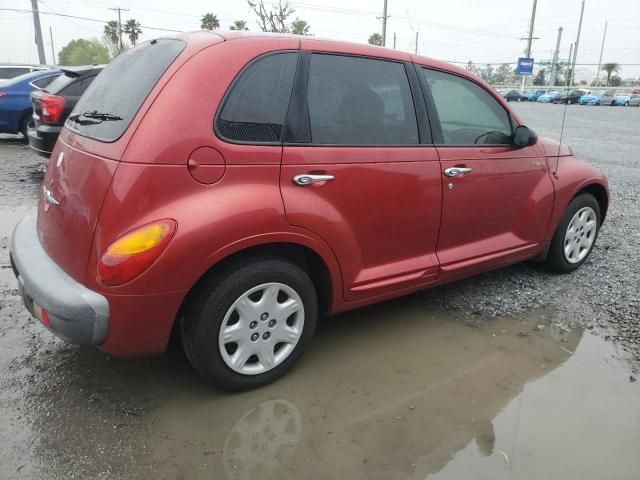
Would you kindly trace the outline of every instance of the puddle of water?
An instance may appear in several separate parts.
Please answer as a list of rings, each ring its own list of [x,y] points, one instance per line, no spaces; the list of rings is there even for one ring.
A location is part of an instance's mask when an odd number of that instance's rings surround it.
[[[308,354],[291,375],[264,389],[239,395],[184,389],[156,393],[162,397],[150,417],[158,429],[158,438],[147,461],[148,478],[309,479],[381,479],[540,478],[630,478],[640,470],[637,447],[640,443],[640,390],[630,382],[624,362],[616,360],[611,345],[581,331],[565,332],[547,327],[539,331],[535,328],[548,314],[521,320],[498,321],[472,328],[444,313],[429,313],[419,299],[410,298],[347,314],[326,322]]]
[[[291,373],[274,384],[252,392],[230,395],[212,389],[195,375],[182,356],[173,352],[156,359],[108,359],[94,349],[65,346],[43,330],[31,347],[8,345],[0,358],[0,365],[14,356],[0,392],[0,403],[8,408],[0,416],[0,463],[12,472],[21,467],[20,478],[46,478],[251,479],[413,479],[481,479],[600,478],[631,479],[640,471],[640,387],[629,381],[629,369],[610,344],[581,330],[565,331],[548,325],[555,313],[545,308],[525,318],[466,323],[453,313],[431,310],[421,297],[413,296],[323,320],[307,354]],[[16,384],[16,367],[25,380]],[[27,359],[16,353],[28,350]]]

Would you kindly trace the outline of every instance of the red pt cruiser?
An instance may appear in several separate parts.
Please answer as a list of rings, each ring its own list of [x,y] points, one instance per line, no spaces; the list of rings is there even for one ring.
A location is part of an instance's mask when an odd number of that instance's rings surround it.
[[[224,389],[239,390],[260,386],[282,375],[298,360],[313,333],[318,315],[340,312],[529,259],[545,261],[554,272],[571,272],[587,260],[609,205],[607,180],[598,169],[574,158],[569,147],[535,136],[486,82],[447,64],[394,50],[293,36],[201,32],[144,43],[120,55],[99,75],[79,101],[53,151],[43,184],[37,215],[27,216],[16,226],[11,243],[12,264],[28,310],[60,338],[76,344],[92,344],[111,355],[157,354],[164,350],[173,329],[179,329],[188,359],[203,377]]]

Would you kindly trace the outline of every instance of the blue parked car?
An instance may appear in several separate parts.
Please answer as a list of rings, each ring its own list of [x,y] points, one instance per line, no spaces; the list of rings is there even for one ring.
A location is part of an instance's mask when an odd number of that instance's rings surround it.
[[[595,91],[590,94],[582,96],[578,102],[582,105],[614,105],[615,101],[615,92],[611,90],[605,91]]]
[[[28,125],[31,120],[32,114],[32,106],[30,94],[34,89],[41,89],[45,87],[62,73],[56,70],[42,70],[21,75],[10,80],[0,84],[0,133],[5,133],[14,134],[21,133],[26,138]]]
[[[622,93],[618,93],[615,97],[614,104],[618,106],[629,106],[632,95],[630,92],[620,92]]]
[[[540,96],[545,94],[547,90],[540,89],[538,90],[531,90],[524,93],[524,95],[527,99],[529,101],[537,101]]]
[[[561,91],[556,91],[554,90],[539,96],[537,99],[537,102],[548,103],[550,103],[554,101],[557,96],[561,95]]]

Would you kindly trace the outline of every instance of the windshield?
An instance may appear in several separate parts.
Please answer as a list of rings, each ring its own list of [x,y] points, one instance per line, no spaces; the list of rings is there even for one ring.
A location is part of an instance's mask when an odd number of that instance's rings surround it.
[[[182,51],[186,45],[184,41],[176,39],[156,39],[142,44],[124,52],[115,59],[99,74],[80,99],[66,123],[67,127],[80,134],[100,141],[111,142],[117,140],[126,130],[149,93],[166,70]]]

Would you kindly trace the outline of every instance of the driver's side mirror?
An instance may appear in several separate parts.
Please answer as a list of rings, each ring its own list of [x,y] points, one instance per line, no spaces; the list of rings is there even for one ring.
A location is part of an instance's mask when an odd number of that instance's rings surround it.
[[[528,146],[535,145],[538,139],[537,134],[526,126],[522,125],[516,126],[513,136],[513,143],[516,147],[521,148]]]

